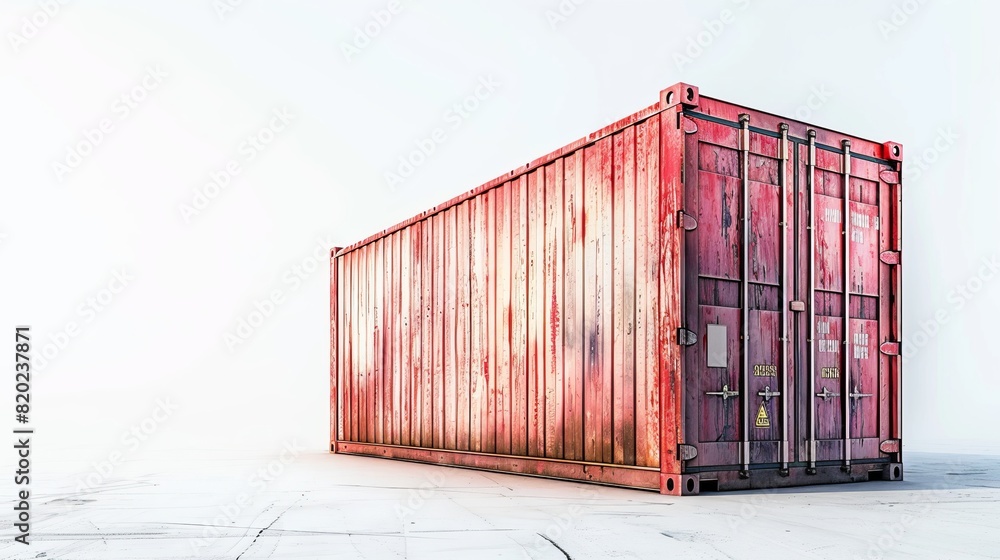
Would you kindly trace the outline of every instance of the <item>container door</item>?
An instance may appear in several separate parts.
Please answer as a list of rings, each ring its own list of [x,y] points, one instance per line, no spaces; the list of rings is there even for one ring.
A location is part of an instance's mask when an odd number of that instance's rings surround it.
[[[893,343],[881,344],[892,339],[892,267],[898,260],[893,252],[894,194],[895,175],[887,165],[864,157],[852,156],[848,141],[836,146],[818,144],[813,135],[797,149],[804,173],[801,215],[811,228],[802,230],[800,261],[804,266],[806,292],[801,295],[809,305],[806,327],[814,343],[806,345],[802,382],[808,385],[802,409],[808,413],[800,454],[811,470],[824,465],[843,465],[887,460],[880,454],[880,442],[889,438],[892,419],[890,387],[890,355],[898,352]]]
[[[686,228],[685,269],[685,330],[681,333],[682,341],[689,345],[685,352],[687,443],[697,446],[697,456],[685,464],[691,470],[738,466],[745,475],[752,468],[787,468],[789,461],[789,402],[793,395],[794,361],[788,345],[794,342],[789,312],[794,264],[794,232],[789,231],[794,211],[794,190],[791,182],[787,127],[771,132],[751,131],[747,116],[735,123],[702,119],[686,122],[685,197]]]
[[[788,127],[768,116],[753,126],[747,114],[734,121],[700,113],[685,114],[684,209],[678,223],[685,228],[684,315],[679,341],[685,345],[685,439],[698,453],[684,464],[688,472],[726,467],[748,477],[754,469],[777,469],[782,475],[794,466],[816,475],[821,467],[843,467],[854,475],[895,458],[899,448],[899,319],[898,315],[899,249],[899,178],[895,163],[852,152],[850,142],[830,132],[817,133],[797,125],[798,137],[790,136]],[[824,475],[838,479],[839,468]]]

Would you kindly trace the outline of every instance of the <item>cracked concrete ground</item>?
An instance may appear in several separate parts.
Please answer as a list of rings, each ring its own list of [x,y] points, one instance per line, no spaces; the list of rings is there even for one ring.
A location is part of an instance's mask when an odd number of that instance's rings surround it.
[[[315,453],[280,457],[229,456],[161,457],[128,462],[105,474],[86,467],[72,475],[44,473],[33,479],[31,546],[12,542],[12,500],[7,499],[0,558],[128,559],[261,558],[567,559],[650,558],[1000,558],[1000,456],[906,454],[906,481],[713,494],[678,499],[648,492],[385,460]]]

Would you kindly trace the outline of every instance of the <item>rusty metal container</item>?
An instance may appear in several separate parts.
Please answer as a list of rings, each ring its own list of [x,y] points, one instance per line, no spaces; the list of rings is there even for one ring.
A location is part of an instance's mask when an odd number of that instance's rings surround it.
[[[420,461],[652,489],[674,495],[720,490],[901,478],[901,145],[866,140],[702,96],[694,85],[677,84],[661,92],[658,103],[398,225],[331,255],[331,451]]]

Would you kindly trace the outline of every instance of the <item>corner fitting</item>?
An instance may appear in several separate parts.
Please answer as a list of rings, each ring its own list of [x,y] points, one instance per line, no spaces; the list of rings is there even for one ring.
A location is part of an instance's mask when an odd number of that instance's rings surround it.
[[[684,83],[677,83],[670,87],[661,91],[660,98],[661,109],[667,109],[675,106],[680,105],[685,109],[693,109],[699,106],[700,99],[698,87]]]

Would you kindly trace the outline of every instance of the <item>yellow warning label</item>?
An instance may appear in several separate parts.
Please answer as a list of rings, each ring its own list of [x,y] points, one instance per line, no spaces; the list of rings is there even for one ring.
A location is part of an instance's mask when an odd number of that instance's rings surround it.
[[[755,426],[758,428],[767,428],[771,427],[771,426],[764,403],[761,403],[760,407],[757,414],[756,419]]]

